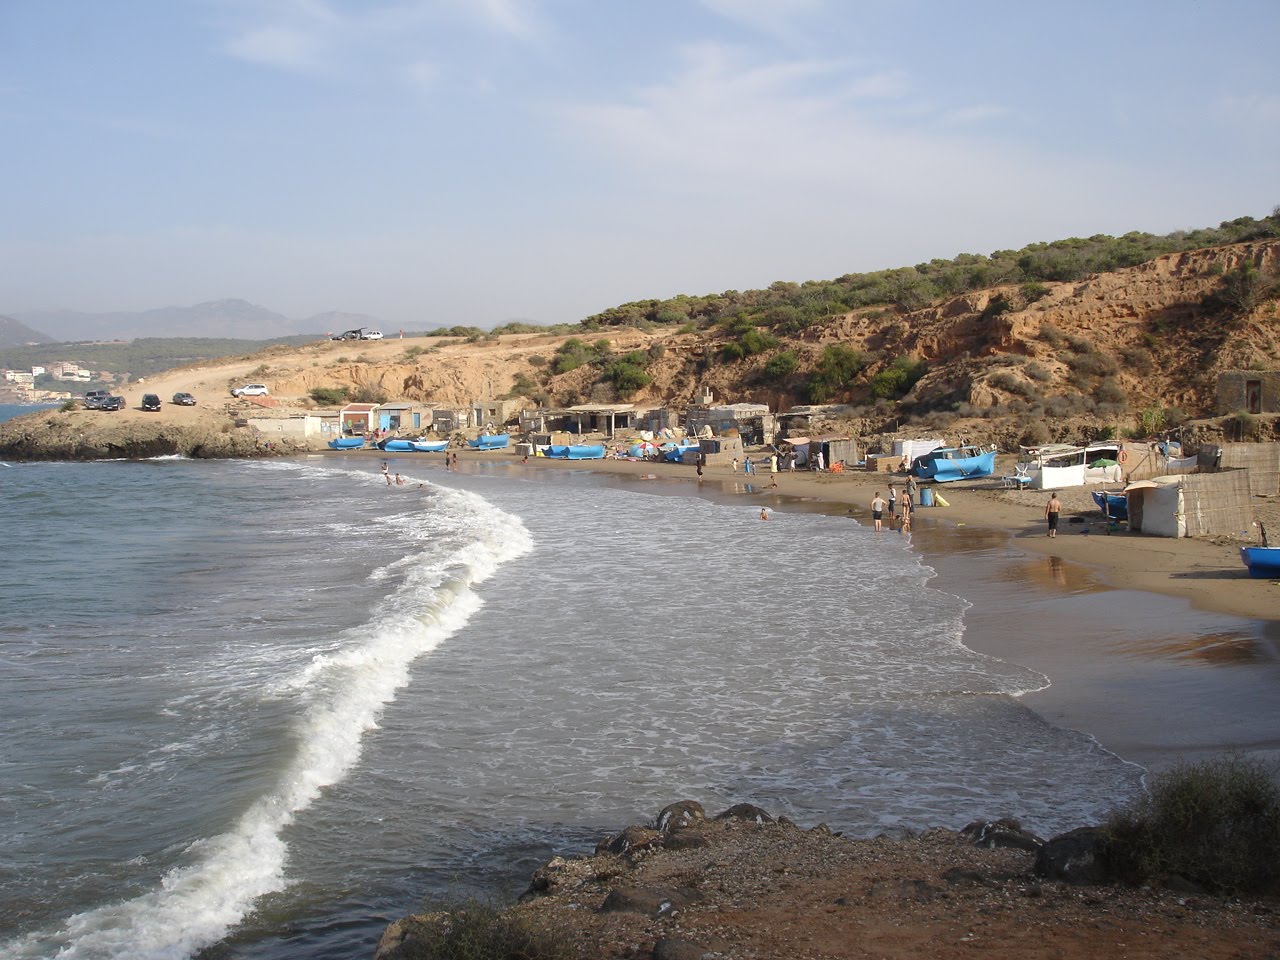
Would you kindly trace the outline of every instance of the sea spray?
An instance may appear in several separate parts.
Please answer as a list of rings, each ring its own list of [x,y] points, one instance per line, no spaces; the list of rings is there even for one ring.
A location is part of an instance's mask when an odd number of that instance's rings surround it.
[[[54,947],[65,960],[180,960],[219,940],[251,910],[256,899],[285,887],[288,850],[281,833],[329,786],[342,780],[359,760],[364,735],[376,727],[382,711],[409,678],[410,664],[459,630],[482,605],[473,588],[491,577],[502,564],[533,548],[525,526],[470,492],[438,488],[435,534],[456,537],[461,543],[449,556],[437,557],[426,551],[392,561],[405,577],[368,623],[345,631],[332,646],[332,652],[317,654],[292,681],[277,686],[275,693],[292,688],[307,703],[294,728],[295,752],[274,786],[257,799],[228,832],[193,843],[185,853],[186,864],[169,870],[157,888],[131,900],[106,905],[72,916],[56,934],[35,934],[0,946],[0,957],[11,958],[46,957]],[[385,566],[370,573],[370,582],[384,581],[388,572]]]

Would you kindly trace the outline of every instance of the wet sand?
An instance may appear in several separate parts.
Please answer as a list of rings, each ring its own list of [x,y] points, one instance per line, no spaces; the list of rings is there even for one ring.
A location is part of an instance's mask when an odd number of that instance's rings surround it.
[[[1057,539],[1044,536],[1043,491],[1004,491],[990,481],[970,488],[943,487],[949,507],[918,508],[912,533],[884,529],[882,537],[907,537],[938,575],[935,586],[968,599],[965,643],[974,650],[1022,664],[1048,676],[1050,685],[1023,700],[1050,723],[1088,733],[1115,754],[1149,769],[1233,751],[1280,766],[1280,588],[1268,581],[1247,579],[1234,544],[1107,534],[1103,523],[1066,524],[1072,512],[1086,513],[1087,492],[1064,492],[1064,525]],[[876,491],[887,491],[888,475],[785,473],[747,477],[724,468],[707,468],[701,485],[689,466],[618,460],[572,462],[532,457],[526,464],[509,452],[460,452],[461,471],[499,471],[544,478],[559,470],[589,470],[619,485],[660,494],[735,499],[780,510],[810,510],[869,523],[869,502]],[[394,469],[410,470],[423,457],[386,457]],[[429,459],[434,471],[443,469],[441,458]]]

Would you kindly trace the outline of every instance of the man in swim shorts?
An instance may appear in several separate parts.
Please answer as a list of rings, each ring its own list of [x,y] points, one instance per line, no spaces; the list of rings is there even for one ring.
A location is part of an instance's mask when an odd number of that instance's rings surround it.
[[[1046,505],[1045,512],[1048,528],[1048,537],[1052,538],[1056,538],[1059,518],[1061,510],[1061,505],[1055,491]]]
[[[879,532],[882,528],[882,520],[887,503],[880,495],[879,491],[876,491],[875,495],[870,505],[875,530]]]

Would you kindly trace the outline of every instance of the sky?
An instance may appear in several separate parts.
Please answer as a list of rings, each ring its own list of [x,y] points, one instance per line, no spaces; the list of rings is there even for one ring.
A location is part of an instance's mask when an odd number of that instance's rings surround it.
[[[138,310],[239,297],[298,318],[333,309],[374,315],[393,328],[571,322],[627,301],[801,282],[1068,237],[1199,228],[1244,215],[1264,217],[1280,203],[1280,4],[1272,0],[1078,0],[1072,4],[981,0],[73,0],[0,0],[0,314],[43,309]]]

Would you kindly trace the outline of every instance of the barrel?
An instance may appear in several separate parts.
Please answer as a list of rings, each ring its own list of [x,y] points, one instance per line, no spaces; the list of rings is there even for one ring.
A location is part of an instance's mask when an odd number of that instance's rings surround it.
[[[928,487],[922,487],[920,493],[920,505],[923,507],[934,507],[934,497],[932,488]]]

